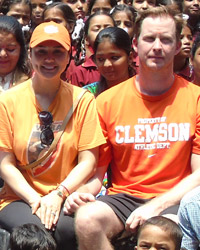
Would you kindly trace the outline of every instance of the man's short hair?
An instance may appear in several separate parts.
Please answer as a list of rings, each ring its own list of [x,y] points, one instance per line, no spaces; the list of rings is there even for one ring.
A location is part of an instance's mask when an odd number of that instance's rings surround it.
[[[180,36],[182,28],[184,21],[180,12],[177,7],[177,5],[173,5],[165,6],[161,5],[163,6],[153,7],[155,8],[150,8],[144,11],[139,13],[136,19],[135,24],[135,38],[138,39],[139,35],[140,37],[142,23],[145,18],[150,17],[170,17],[174,20],[176,28],[176,42],[179,42],[180,40]]]

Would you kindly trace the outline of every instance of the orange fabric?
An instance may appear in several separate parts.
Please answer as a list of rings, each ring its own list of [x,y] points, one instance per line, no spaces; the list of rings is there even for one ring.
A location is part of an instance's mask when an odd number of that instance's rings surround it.
[[[62,45],[67,51],[70,51],[71,47],[71,39],[68,30],[61,24],[56,23],[52,21],[48,22],[45,22],[38,25],[34,30],[31,37],[30,42],[30,47],[33,48],[37,46],[41,43],[46,41],[51,40],[55,41]]]
[[[175,76],[175,82],[169,91],[159,96],[147,96],[138,92],[135,86],[135,77],[132,78],[102,93],[97,99],[97,106],[102,127],[107,143],[101,146],[99,163],[99,167],[107,165],[110,163],[112,171],[112,187],[109,188],[108,193],[113,194],[124,192],[145,199],[152,198],[168,190],[174,186],[182,179],[191,173],[190,159],[191,153],[191,149],[195,154],[200,154],[200,105],[199,101],[200,93],[200,88],[178,76]]]
[[[86,93],[81,100],[77,108],[69,122],[66,129],[57,145],[56,149],[52,155],[46,159],[42,166],[34,167],[36,168],[22,172],[29,183],[39,194],[44,195],[48,193],[64,180],[77,163],[77,158],[78,152],[99,146],[105,142],[99,122],[96,110],[96,102],[92,94]],[[14,153],[16,157],[18,164],[22,166],[30,163],[40,157],[46,150],[41,144],[40,139],[40,125],[38,115],[41,109],[36,99],[31,87],[31,80],[29,80],[9,90],[4,94],[1,95],[0,104],[0,124],[0,150]],[[49,108],[49,111],[52,113],[54,122],[52,127],[55,135],[59,129],[72,104],[82,89],[66,83],[62,82],[61,86],[55,98]],[[0,195],[0,209],[10,202],[19,198],[5,185]]]

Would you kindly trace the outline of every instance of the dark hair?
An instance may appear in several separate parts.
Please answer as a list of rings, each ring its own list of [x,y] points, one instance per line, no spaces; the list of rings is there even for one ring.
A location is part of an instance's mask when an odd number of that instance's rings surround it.
[[[115,22],[113,18],[110,14],[101,12],[98,11],[91,15],[89,17],[86,21],[85,24],[84,29],[79,40],[77,44],[77,51],[74,57],[74,61],[77,66],[83,63],[85,59],[85,50],[84,43],[85,39],[88,34],[89,29],[91,20],[95,17],[101,15],[108,16],[113,22],[113,23],[115,27]],[[82,54],[81,59],[80,56],[81,52]]]
[[[200,34],[198,35],[197,36],[194,41],[192,46],[191,53],[191,58],[193,59],[195,55],[196,51],[200,46]]]
[[[90,15],[93,7],[96,2],[96,1],[100,1],[98,0],[91,0],[89,1],[88,10],[88,15]],[[112,9],[115,5],[117,5],[117,1],[115,0],[108,0],[110,3]]]
[[[13,35],[20,46],[20,54],[19,59],[16,66],[16,71],[17,69],[19,73],[23,73],[29,77],[31,76],[31,70],[30,65],[28,62],[28,55],[27,50],[21,25],[19,23],[14,17],[10,16],[3,15],[1,16],[0,17],[0,32],[5,32],[13,34]]]
[[[116,5],[110,12],[110,13],[112,17],[118,12],[126,12],[128,13],[126,14],[131,13],[129,14],[131,21],[135,22],[136,17],[137,15],[137,11],[131,6],[124,4],[118,4],[120,5]]]
[[[139,13],[136,19],[135,26],[135,36],[137,40],[141,32],[141,28],[143,20],[148,17],[170,17],[174,20],[176,28],[176,42],[179,42],[180,40],[180,34],[182,29],[183,21],[182,16],[178,9],[177,9],[176,5],[167,5],[169,6],[160,5],[162,6],[150,8],[146,10]]]
[[[34,224],[30,223],[29,223],[14,228],[10,236],[10,250],[36,250],[34,249],[41,250],[56,250],[57,247],[55,241],[49,232],[48,232],[44,229]]]
[[[96,53],[98,49],[99,44],[103,42],[105,39],[109,39],[110,42],[120,49],[124,50],[128,56],[129,56],[132,50],[131,41],[131,40],[127,32],[120,28],[116,27],[109,27],[100,31],[95,40],[94,45],[94,58],[96,55]],[[100,84],[103,89],[107,88],[107,85],[106,80],[102,75],[101,77]],[[133,67],[129,66],[128,70],[129,72],[129,77],[132,77],[135,73],[135,71]]]
[[[129,55],[132,49],[131,46],[131,41],[129,36],[127,32],[120,28],[116,27],[109,27],[100,31],[95,40],[94,45],[94,53],[96,54],[99,44],[105,39],[109,39],[111,43],[115,44],[118,48],[122,49]]]
[[[3,14],[4,12],[5,16],[10,9],[12,5],[20,4],[24,4],[29,6],[30,12],[30,16],[32,12],[32,8],[31,3],[29,0],[6,0],[4,4],[4,10]]]
[[[146,226],[153,225],[158,227],[169,234],[169,236],[174,243],[175,245],[175,250],[180,250],[182,239],[183,234],[179,226],[175,222],[170,219],[163,216],[155,216],[145,221],[140,227],[137,234],[137,239],[139,239],[141,233],[144,229]]]
[[[44,18],[45,12],[50,9],[55,8],[59,9],[63,14],[63,16],[65,20],[68,24],[74,24],[75,26],[76,22],[76,18],[75,15],[70,6],[64,3],[56,2],[55,2],[51,4],[46,6],[43,13],[43,20]]]

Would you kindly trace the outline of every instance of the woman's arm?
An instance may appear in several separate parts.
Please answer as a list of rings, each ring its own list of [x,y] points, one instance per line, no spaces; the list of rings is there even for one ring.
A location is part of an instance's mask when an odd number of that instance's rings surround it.
[[[67,177],[61,184],[66,187],[69,191],[70,194],[79,188],[84,184],[95,174],[96,170],[97,163],[98,161],[99,147],[96,147],[96,148],[85,150],[78,153],[78,163],[71,171]]]
[[[38,208],[40,203],[40,196],[28,183],[20,171],[17,169],[16,164],[16,160],[14,154],[10,152],[4,152],[0,151],[0,175],[15,193],[17,195],[32,207],[32,211]]]

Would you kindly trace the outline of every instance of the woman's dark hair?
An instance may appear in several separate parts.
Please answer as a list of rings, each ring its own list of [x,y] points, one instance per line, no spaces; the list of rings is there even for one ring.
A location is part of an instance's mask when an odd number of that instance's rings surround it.
[[[62,10],[63,16],[65,20],[68,24],[74,24],[75,26],[76,22],[76,18],[73,11],[72,10],[70,6],[64,3],[59,2],[55,2],[51,4],[46,6],[43,13],[43,20],[44,18],[45,12],[50,9],[55,8],[59,9],[61,12]]]
[[[84,45],[85,39],[88,34],[89,29],[91,20],[95,17],[101,15],[107,16],[111,18],[115,27],[115,22],[113,18],[110,14],[106,13],[103,13],[98,11],[91,15],[89,17],[86,21],[85,24],[84,29],[78,43],[77,44],[77,51],[74,57],[74,61],[77,66],[83,63],[85,59],[85,47]],[[80,59],[80,55],[81,53],[81,57]]]
[[[3,5],[3,9],[2,13],[5,15],[6,15],[8,11],[9,11],[11,6],[17,4],[23,4],[28,5],[30,10],[30,15],[32,12],[32,8],[30,0],[5,0],[4,4]]]
[[[20,54],[19,59],[16,66],[16,71],[17,69],[19,73],[23,73],[28,76],[30,77],[31,75],[31,70],[30,65],[28,62],[28,55],[27,50],[21,25],[19,23],[14,17],[10,16],[9,16],[4,15],[0,16],[0,32],[2,32],[11,33],[15,38],[18,43],[19,43],[20,47]]]
[[[193,59],[195,55],[196,51],[200,46],[200,34],[198,34],[193,43],[191,51],[191,58]]]
[[[91,0],[89,1],[88,10],[88,15],[92,14],[91,13],[91,11],[93,7],[96,2],[96,1],[100,1],[98,0]],[[116,4],[117,6],[117,1],[115,0],[109,0],[111,7],[112,9]]]
[[[130,13],[131,15],[131,21],[135,22],[136,17],[137,15],[137,11],[131,6],[124,4],[118,4],[120,5],[116,5],[110,12],[111,16],[114,16],[117,12],[121,12],[122,11],[128,13],[126,14]]]
[[[95,40],[94,45],[94,54],[95,56],[98,49],[99,44],[103,42],[105,39],[109,39],[110,42],[120,49],[124,50],[127,54],[129,56],[132,50],[132,47],[131,40],[127,32],[120,28],[116,27],[109,27],[100,31]],[[129,71],[129,76],[132,77],[135,73],[135,72],[134,68],[130,66],[128,69]],[[105,87],[106,81],[105,79],[102,75],[100,81],[102,86],[104,85]]]

